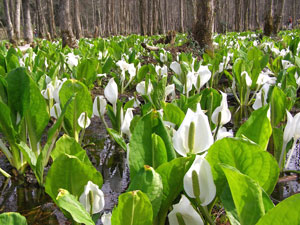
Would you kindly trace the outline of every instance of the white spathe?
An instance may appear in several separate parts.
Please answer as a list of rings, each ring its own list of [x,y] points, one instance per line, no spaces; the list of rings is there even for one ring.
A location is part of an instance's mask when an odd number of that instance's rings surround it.
[[[104,94],[107,100],[113,105],[115,105],[118,99],[118,87],[115,81],[114,82],[114,78],[111,78],[108,83],[104,90]]]
[[[169,224],[172,225],[180,225],[177,218],[177,214],[179,213],[182,217],[186,225],[202,225],[204,224],[201,217],[193,207],[191,204],[191,203],[186,196],[182,195],[182,196],[178,204],[173,205],[173,210],[168,214]]]
[[[100,117],[100,116],[104,116],[105,112],[106,112],[106,108],[107,102],[105,98],[103,97],[105,96],[98,96],[94,99],[93,108],[93,115]]]
[[[181,75],[182,72],[180,64],[177,62],[172,62],[170,66],[170,67],[177,75]]]
[[[133,108],[128,108],[126,111],[123,122],[121,128],[122,133],[126,134],[129,138],[131,135],[130,128],[130,124],[133,118],[133,112],[131,112],[135,109]]]
[[[50,116],[56,118],[54,119],[58,119],[59,115],[60,117],[61,111],[60,105],[59,103],[55,103],[51,109],[50,110]]]
[[[103,224],[104,225],[111,225],[111,221],[112,213],[108,212],[109,213],[104,213],[101,217],[101,221]]]
[[[81,114],[78,119],[78,124],[81,128],[85,129],[89,126],[91,122],[89,118],[88,117],[86,112],[85,112],[81,113]]]
[[[136,91],[141,95],[148,95],[152,92],[153,88],[153,87],[150,81],[149,80],[148,86],[146,91],[146,85],[145,81],[141,81],[143,82],[138,83],[136,87]]]
[[[213,138],[209,124],[207,116],[203,112],[200,107],[198,103],[196,112],[194,112],[189,108],[185,117],[178,130],[174,134],[172,139],[174,147],[178,154],[186,157],[188,153],[195,153],[195,154],[206,151],[213,143]],[[189,138],[189,133],[191,122],[194,122],[195,126],[195,131],[193,139],[194,141],[194,149],[191,151],[189,148],[188,140]]]
[[[91,209],[91,206],[89,192],[90,192],[94,193],[92,194],[93,198],[92,213],[93,214],[99,213],[104,207],[105,203],[104,196],[103,192],[99,189],[98,185],[94,184],[92,181],[88,181],[87,185],[85,186],[84,191],[81,195],[79,199],[80,203],[83,205],[86,210],[86,211],[90,213]]]
[[[210,80],[211,76],[211,72],[208,67],[209,66],[203,66],[201,65],[198,71],[195,72],[196,77],[194,81],[194,86],[195,86],[197,90],[199,90]],[[200,79],[200,83],[199,84],[198,79]],[[199,76],[200,78],[197,77]]]
[[[184,177],[184,189],[188,196],[192,198],[194,198],[199,197],[202,206],[205,206],[209,204],[215,198],[216,192],[216,187],[214,183],[211,169],[210,165],[203,155],[202,156],[196,155],[196,157],[192,165]],[[195,196],[195,191],[193,188],[195,184],[193,186],[193,182],[192,175],[194,170],[196,173],[200,192],[200,196]]]
[[[222,92],[221,91],[222,96],[221,105],[216,108],[213,113],[211,118],[213,123],[217,125],[223,125],[229,122],[231,118],[231,113],[228,107],[227,98],[227,94]],[[219,113],[221,117],[220,120],[221,121],[218,121],[219,117]]]

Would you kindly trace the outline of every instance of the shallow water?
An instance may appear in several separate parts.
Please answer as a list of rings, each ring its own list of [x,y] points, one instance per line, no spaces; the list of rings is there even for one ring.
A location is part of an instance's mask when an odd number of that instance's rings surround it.
[[[25,177],[21,176],[8,181],[0,174],[0,213],[5,212],[18,212],[25,216],[29,225],[39,225],[43,224],[56,225],[67,225],[72,223],[68,220],[67,220],[59,209],[52,201],[50,197],[45,192],[43,188],[39,187],[32,172],[28,169]],[[121,193],[126,191],[129,181],[129,171],[126,160],[126,152],[117,146],[112,142],[107,134],[105,129],[98,118],[94,118],[90,126],[86,131],[83,144],[92,163],[103,176],[103,183],[102,190],[105,196],[105,206],[104,211],[108,212],[112,210],[117,203],[118,197]],[[4,155],[0,155],[0,167],[6,171],[11,172],[11,168]],[[96,224],[101,225],[100,218]]]

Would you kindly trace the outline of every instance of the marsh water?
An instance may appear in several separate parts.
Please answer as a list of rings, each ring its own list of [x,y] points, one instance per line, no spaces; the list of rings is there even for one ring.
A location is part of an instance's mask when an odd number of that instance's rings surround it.
[[[10,180],[6,180],[4,176],[0,175],[0,213],[5,212],[18,212],[25,216],[29,225],[38,225],[42,224],[57,225],[67,225],[72,223],[66,218],[45,192],[43,188],[39,187],[31,170],[28,168],[24,176],[15,177]],[[98,118],[93,118],[90,127],[86,130],[84,142],[84,148],[87,152],[92,163],[103,176],[103,185],[102,190],[105,196],[105,206],[104,211],[108,212],[112,211],[113,207],[117,204],[118,196],[127,189],[129,182],[129,171],[126,160],[126,152],[120,148],[109,138],[103,125]],[[288,197],[296,193],[300,192],[300,182],[299,178],[296,174],[290,173],[279,179],[278,183],[272,195],[272,199],[275,204]],[[241,125],[235,123],[243,123],[251,113],[244,110],[241,114],[237,109],[232,109],[233,121],[229,127],[234,130]],[[294,153],[289,170],[300,170],[299,161],[299,147]],[[6,171],[12,173],[13,169],[9,164],[3,153],[0,157],[0,167]],[[99,218],[97,225],[102,224]]]

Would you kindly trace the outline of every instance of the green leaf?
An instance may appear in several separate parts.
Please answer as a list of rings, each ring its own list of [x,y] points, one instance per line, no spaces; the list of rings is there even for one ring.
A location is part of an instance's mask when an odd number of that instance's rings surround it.
[[[279,168],[277,163],[273,156],[269,152],[263,151],[260,146],[241,139],[225,138],[214,143],[210,148],[206,157],[211,166],[214,179],[217,189],[217,194],[220,195],[226,185],[226,179],[222,170],[219,165],[219,163],[224,163],[236,168],[242,173],[247,175],[258,182],[261,187],[269,194],[271,194],[277,182],[279,174]]]
[[[166,88],[167,79],[165,78],[156,83],[153,83],[153,90],[151,94],[152,100],[153,105],[154,105],[157,110],[161,109],[161,102],[164,101],[165,95],[165,86]]]
[[[165,103],[163,107],[163,119],[164,121],[168,121],[175,124],[178,128],[184,119],[185,115],[183,111],[177,106],[173,104],[169,103]]]
[[[102,73],[109,73],[114,63],[112,58],[110,57],[108,57],[102,69]]]
[[[276,127],[284,118],[286,114],[286,95],[281,89],[276,86],[273,89],[270,102],[271,106],[271,121],[272,127]]]
[[[131,192],[125,193],[120,195],[119,198],[118,202],[118,207],[113,210],[112,215],[111,223],[114,225],[152,225],[152,221],[153,215],[151,203],[148,198],[147,195],[140,191],[133,191]]]
[[[84,186],[86,185],[89,180],[101,187],[103,182],[102,175],[92,166],[87,164],[76,157],[64,154],[58,157],[53,163],[47,175],[45,185],[45,189],[48,195],[55,201],[57,195],[60,188],[68,190],[70,193],[76,197],[80,196],[84,190]]]
[[[90,93],[87,88],[84,84],[78,81],[72,79],[65,82],[64,83],[60,91],[59,95],[62,107],[66,106],[65,105],[71,97],[75,94],[75,98],[69,105],[66,112],[64,120],[65,124],[65,128],[69,135],[72,137],[76,138],[76,137],[81,129],[77,121],[81,113],[86,112],[89,118],[90,117],[92,116],[92,105],[93,105]]]
[[[129,156],[130,175],[132,179],[138,171],[144,167],[144,165],[148,165],[154,167],[153,162],[155,159],[155,153],[152,151],[157,149],[152,147],[152,133],[155,133],[161,137],[165,145],[166,149],[166,153],[168,157],[168,161],[172,160],[175,156],[175,152],[172,145],[171,139],[166,130],[157,112],[152,112],[147,114],[138,121],[132,134],[129,146],[130,149]],[[154,163],[157,165],[159,163]]]
[[[8,213],[4,213],[0,214],[0,224],[5,225],[27,225],[27,223],[26,218],[18,213],[12,212],[6,212]]]
[[[116,131],[112,129],[108,128],[107,127],[107,132],[109,133],[112,138],[113,136],[113,138],[122,149],[126,151],[127,150],[127,146],[126,143],[121,135]]]
[[[253,112],[249,118],[239,129],[236,134],[236,137],[241,137],[245,136],[246,137],[252,141],[258,144],[262,147],[262,149],[266,150],[269,140],[270,137],[272,133],[272,128],[270,122],[267,115],[268,115],[269,105],[267,105]]]
[[[83,149],[82,148],[75,139],[70,137],[66,135],[63,135],[56,143],[56,145],[52,152],[51,151],[51,156],[54,162],[59,156],[66,154],[76,156],[83,162],[87,164],[88,165],[92,166],[91,162],[90,162],[85,150]],[[83,158],[79,158],[78,155],[78,154],[82,154],[86,156]]]
[[[97,77],[97,73],[98,61],[97,59],[83,59],[78,66],[76,75],[76,79],[82,82],[88,87],[93,84]]]
[[[224,172],[228,182],[232,195],[232,196],[237,212],[241,225],[255,225],[257,222],[265,213],[262,195],[262,190],[258,184],[248,176],[241,173],[234,168],[225,164],[222,164],[221,167]]]
[[[159,224],[164,224],[167,214],[169,209],[173,203],[173,202],[183,190],[183,180],[184,176],[190,167],[194,159],[194,157],[187,158],[183,157],[172,160],[172,161],[163,164],[156,169],[156,171],[161,177],[163,184],[163,196],[161,206],[161,208],[159,212],[158,217]]]
[[[158,213],[159,212],[162,199],[163,191],[163,186],[161,178],[159,174],[155,172],[153,168],[146,165],[145,164],[144,168],[139,171],[131,181],[130,185],[127,191],[141,190],[141,191],[147,195],[152,205],[153,213],[153,218],[155,218]]]
[[[67,190],[61,189],[59,189],[59,191],[58,195],[56,199],[56,202],[59,207],[67,212],[72,216],[73,220],[77,222],[78,223],[82,223],[86,225],[93,225],[95,224],[92,219],[90,215],[85,209],[82,204],[78,201],[74,195],[70,194]]]
[[[146,76],[146,75],[149,71],[149,68],[147,63],[146,65],[144,65],[138,70],[137,77],[137,81],[138,83],[142,81]]]
[[[296,194],[286,199],[281,202],[275,207],[267,212],[258,222],[256,225],[281,225],[285,224],[292,225],[299,225],[300,217],[299,207],[300,201],[300,194]]]

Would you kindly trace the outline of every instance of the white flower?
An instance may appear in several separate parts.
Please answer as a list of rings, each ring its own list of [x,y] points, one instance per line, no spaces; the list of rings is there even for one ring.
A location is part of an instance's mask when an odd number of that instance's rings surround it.
[[[115,81],[114,82],[114,78],[111,78],[108,83],[104,90],[104,94],[107,100],[113,105],[115,105],[118,99],[118,87]]]
[[[286,60],[282,60],[282,63],[283,69],[287,69],[293,66],[294,66],[291,62]]]
[[[188,199],[183,194],[178,204],[173,205],[173,210],[168,214],[169,224],[172,225],[180,225],[180,224],[177,217],[178,217],[179,213],[186,225],[202,225],[204,224],[201,217],[193,207]]]
[[[270,85],[267,83],[265,83],[262,88],[257,94],[256,92],[256,96],[254,104],[252,106],[253,109],[256,110],[267,104],[267,101],[268,93]]]
[[[56,118],[54,119],[58,119],[59,115],[60,117],[61,111],[60,104],[58,103],[54,104],[53,106],[50,110],[50,116]]]
[[[221,127],[221,129],[220,127],[217,134],[217,138],[215,139],[220,140],[223,138],[228,137],[233,137],[233,133],[232,129],[228,131],[227,130],[225,127]]]
[[[79,200],[86,210],[88,212],[91,214],[95,214],[100,212],[104,207],[105,203],[104,196],[103,192],[100,190],[98,186],[91,181],[88,181],[87,185],[85,186],[84,191],[80,197]],[[93,205],[91,206],[90,200],[91,196],[89,195],[92,195],[93,199]],[[92,194],[89,193],[92,192]],[[92,207],[92,211],[91,209]]]
[[[79,57],[78,55],[74,55],[74,53],[68,53],[67,56],[67,64],[72,67],[75,66],[79,65],[78,64]]]
[[[244,71],[241,73],[241,77],[245,76],[246,84],[249,88],[252,84],[252,80],[246,71]]]
[[[170,66],[170,68],[176,73],[174,74],[181,75],[182,72],[180,64],[177,62],[172,62]]]
[[[216,192],[216,187],[214,183],[210,165],[203,155],[202,156],[196,155],[196,157],[192,165],[184,177],[184,189],[188,196],[192,198],[194,198],[199,197],[202,206],[206,206],[207,205],[215,198]],[[195,190],[194,187],[198,186],[199,188]],[[193,184],[195,183],[193,182],[198,181],[198,183]],[[197,193],[199,189],[200,193]]]
[[[266,83],[273,85],[276,84],[276,77],[270,77],[268,74],[270,73],[266,72],[261,72],[258,77],[256,84],[260,86],[265,84]]]
[[[98,96],[94,99],[93,108],[93,115],[100,117],[100,116],[104,116],[106,109],[106,107],[107,103],[105,98],[103,97],[105,96]]]
[[[296,139],[300,137],[300,113],[297,113],[294,118],[289,111],[285,111],[287,112],[287,123],[285,128],[284,131],[283,139],[285,143],[288,143],[293,137]]]
[[[144,90],[147,88],[145,87],[146,85],[145,81],[141,81],[143,82],[138,83],[136,87],[136,91],[141,95],[148,95],[152,92],[153,88],[153,87],[150,81],[149,81],[147,90]]]
[[[168,70],[167,66],[165,65],[162,67],[161,67],[158,65],[156,65],[155,69],[157,74],[162,77],[163,77],[167,76]]]
[[[198,90],[199,90],[210,80],[211,76],[211,72],[208,68],[208,66],[202,66],[202,64],[197,72],[195,72],[196,78],[194,81],[194,85],[197,89]]]
[[[192,72],[188,72],[188,74],[186,76],[186,86],[184,83],[183,88],[183,94],[188,93],[192,90],[193,85],[195,82],[195,77],[193,73]]]
[[[85,112],[81,113],[81,114],[78,119],[78,124],[81,128],[85,129],[89,126],[91,122],[89,118],[88,117],[86,112]]]
[[[160,61],[163,63],[168,61],[168,59],[166,53],[160,53]]]
[[[47,86],[47,88],[45,90],[41,91],[41,93],[45,99],[49,99],[47,100],[53,99],[54,88],[52,84],[50,82]]]
[[[127,70],[130,76],[130,80],[129,78],[130,82],[136,74],[136,69],[134,65],[135,64],[128,64],[125,60],[121,60],[117,62],[117,64],[120,68],[122,71],[122,79],[120,80],[124,81],[125,79],[125,73]]]
[[[104,213],[101,218],[101,223],[102,221],[103,225],[111,225],[111,219],[112,215],[109,211],[109,213]]]
[[[221,92],[222,96],[221,105],[216,108],[213,113],[211,118],[213,123],[217,125],[223,125],[229,122],[231,118],[231,113],[229,109],[228,110],[227,95],[228,94]],[[220,119],[219,117],[220,115]]]
[[[135,109],[131,108],[128,108],[126,111],[125,115],[124,120],[122,123],[121,129],[122,133],[126,134],[129,138],[131,135],[130,128],[130,124],[133,118],[133,112],[131,112]]]
[[[172,94],[172,99],[175,99],[176,94],[175,91],[175,84],[170,84],[172,85],[168,85],[165,89],[165,99],[168,95]]]
[[[172,139],[175,150],[182,156],[187,156],[188,153],[195,153],[195,154],[206,151],[213,143],[213,138],[209,124],[207,116],[203,112],[200,107],[200,103],[197,106],[197,111],[195,112],[189,109],[188,110],[186,115],[178,130],[174,134]]]

